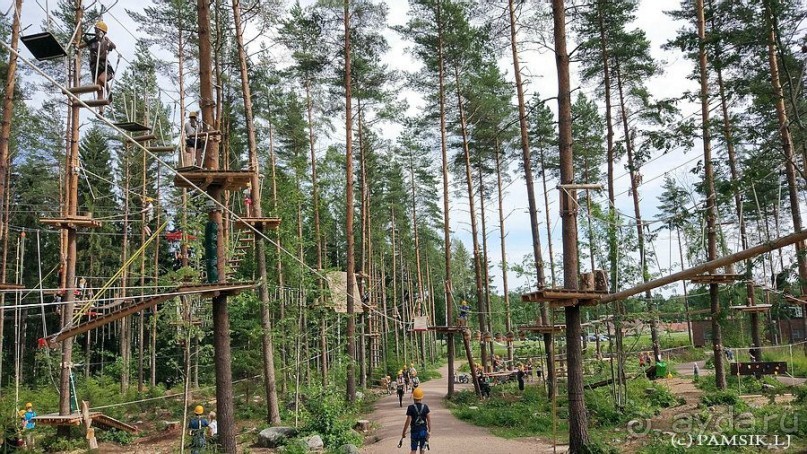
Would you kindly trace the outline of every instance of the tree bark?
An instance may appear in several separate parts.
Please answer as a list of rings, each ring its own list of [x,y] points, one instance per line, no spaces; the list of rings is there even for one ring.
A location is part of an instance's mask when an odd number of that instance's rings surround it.
[[[346,223],[345,232],[346,236],[347,300],[347,327],[346,331],[348,355],[346,393],[347,402],[354,402],[356,397],[355,367],[356,355],[355,332],[355,303],[354,286],[356,281],[355,272],[355,251],[353,226],[354,222],[353,203],[353,165],[352,132],[351,65],[350,20],[350,0],[344,0],[344,67],[345,71],[344,82],[345,87],[346,137]]]
[[[503,208],[503,186],[502,182],[501,149],[497,139],[495,154],[494,152],[497,181],[498,209],[500,240],[502,263],[502,289],[506,315],[506,329],[508,337],[507,344],[507,358],[512,363],[514,354],[514,347],[510,337],[513,333],[508,282],[508,265],[506,252],[505,231],[505,220]]]
[[[578,305],[565,307],[567,354],[569,414],[569,453],[582,453],[589,442],[587,413],[584,399],[580,309]],[[558,77],[558,113],[560,172],[560,184],[569,184],[574,182],[572,139],[571,98],[569,67],[569,56],[566,45],[564,0],[552,0],[554,27],[555,54]],[[575,191],[560,191],[560,204],[563,238],[564,288],[574,290],[578,288],[578,267],[577,222],[575,214]]]
[[[275,373],[273,340],[271,316],[269,308],[270,303],[267,282],[266,247],[265,245],[263,224],[257,224],[259,233],[255,235],[255,254],[258,267],[259,283],[259,293],[261,304],[260,314],[261,318],[262,334],[261,338],[263,362],[264,387],[267,409],[266,422],[275,425],[281,424],[280,418]],[[252,174],[251,182],[252,216],[258,218],[262,218],[262,201],[260,191],[261,187],[257,143],[254,126],[253,108],[251,90],[247,65],[247,55],[244,47],[240,0],[232,0],[239,60],[239,68],[240,72],[249,150],[249,163]]]
[[[457,102],[460,118],[460,122],[462,134],[462,141],[468,198],[471,224],[474,264],[478,319],[479,320],[480,330],[485,330],[487,326],[487,305],[485,300],[481,261],[478,236],[478,231],[474,198],[473,181],[471,172],[470,155],[467,127],[463,102],[460,87],[459,69],[454,67],[456,88]],[[488,361],[488,355],[483,337],[480,341],[480,358],[483,369],[487,371]]]
[[[437,2],[436,18],[438,34],[438,98],[440,117],[440,141],[442,164],[441,169],[443,184],[443,226],[444,242],[445,276],[444,286],[446,310],[446,325],[449,326],[454,323],[453,316],[453,290],[451,268],[451,245],[450,230],[448,164],[445,101],[445,77],[443,39],[443,30],[441,2]],[[448,375],[448,384],[447,397],[452,398],[454,391],[454,379],[455,339],[453,334],[449,333],[447,337]],[[477,385],[476,392],[480,393]]]
[[[10,167],[9,151],[11,127],[13,117],[14,97],[16,87],[17,55],[18,44],[20,33],[20,17],[23,0],[15,0],[14,7],[12,14],[12,32],[10,45],[13,52],[9,52],[9,56],[3,103],[2,120],[0,120],[0,206],[4,206],[6,184],[6,180]],[[5,283],[5,274],[0,279]],[[0,229],[0,235],[2,235],[2,229]]]
[[[530,154],[526,106],[520,68],[517,41],[514,0],[508,0],[510,28],[510,40],[518,102],[520,133],[520,139],[522,154],[522,164],[524,172],[529,207],[533,252],[537,275],[537,285],[540,289],[545,286],[545,274],[541,248],[539,229],[538,211],[534,188],[534,179],[532,173],[532,162]],[[553,335],[544,333],[544,346],[547,358],[546,369],[546,380],[548,395],[551,399],[555,394],[555,376]],[[541,305],[541,323],[546,326],[550,324],[549,310],[546,304]],[[552,259],[551,248],[551,240],[549,240],[550,254],[550,264]],[[552,274],[554,282],[554,268]],[[547,182],[544,178],[544,187]],[[546,209],[548,216],[548,203]]]

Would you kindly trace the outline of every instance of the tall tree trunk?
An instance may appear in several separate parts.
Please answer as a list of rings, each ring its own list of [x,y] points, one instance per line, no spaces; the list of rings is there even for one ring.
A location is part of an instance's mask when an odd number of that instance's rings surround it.
[[[344,82],[345,87],[346,133],[346,225],[345,232],[346,236],[347,288],[347,327],[346,331],[348,356],[346,393],[348,402],[354,402],[356,395],[355,368],[356,355],[355,332],[355,304],[354,286],[356,281],[355,272],[354,218],[353,209],[354,198],[353,193],[353,161],[352,136],[351,60],[350,25],[350,0],[344,0],[344,52],[345,58],[344,67],[345,71]]]
[[[438,34],[438,96],[440,124],[441,170],[443,186],[443,224],[445,271],[444,289],[446,309],[446,325],[450,326],[453,322],[453,291],[451,267],[451,255],[449,187],[445,101],[445,66],[441,2],[437,2],[436,18]],[[453,334],[449,333],[447,337],[448,384],[447,397],[452,398],[454,391],[454,377],[455,339]]]
[[[505,221],[503,205],[502,162],[502,151],[497,138],[495,153],[494,152],[497,181],[498,211],[499,222],[500,242],[502,262],[502,289],[506,315],[505,325],[508,337],[507,344],[507,360],[513,362],[514,350],[513,343],[510,339],[513,332],[511,316],[511,311],[508,282],[508,266],[506,250],[505,233]]]
[[[130,376],[131,350],[131,336],[132,316],[127,316],[122,319],[120,325],[120,333],[121,383],[120,391],[123,395],[128,391]],[[124,156],[126,160],[124,176],[124,206],[122,252],[122,263],[127,263],[129,259],[129,193],[130,174],[131,162],[130,164],[131,152],[127,145]],[[121,273],[121,299],[126,300],[129,275],[129,266],[124,266]]]
[[[359,373],[359,386],[363,389],[367,389],[367,377],[368,373],[366,353],[368,314],[367,302],[365,298],[368,294],[369,278],[368,272],[369,240],[368,207],[368,189],[366,167],[366,143],[363,133],[363,114],[361,98],[357,98],[357,128],[360,171],[360,203],[361,253],[360,264],[361,276],[359,280],[360,299],[362,304],[359,316],[362,321],[358,353]]]
[[[708,243],[707,260],[715,260],[718,254],[717,247],[717,211],[712,159],[709,102],[707,57],[705,47],[706,41],[704,11],[704,5],[703,0],[696,0],[696,9],[699,44],[699,67],[703,146],[704,150],[704,161],[705,183],[707,194],[706,206],[707,212],[707,239]],[[722,336],[720,322],[721,309],[720,305],[718,284],[712,283],[709,287],[712,333],[712,339],[714,356],[715,380],[717,388],[722,390],[726,388],[726,379],[723,365],[722,344]]]
[[[533,253],[537,274],[537,285],[540,289],[545,286],[545,275],[540,238],[537,202],[535,198],[534,183],[532,172],[532,160],[530,154],[526,106],[520,68],[519,55],[518,51],[514,0],[508,0],[510,31],[510,40],[518,102],[520,133],[523,167],[527,192],[531,226]],[[555,394],[554,342],[552,334],[544,334],[544,348],[547,356],[546,377],[548,395],[551,399]],[[546,304],[542,304],[540,312],[541,316],[541,325],[550,325],[549,309]],[[552,262],[551,235],[549,239],[551,273],[554,286],[554,266]],[[546,197],[546,182],[545,171],[544,176],[544,192]],[[548,202],[545,209],[548,217]],[[549,223],[547,217],[547,228],[549,233]],[[543,151],[540,156],[543,162]]]
[[[259,293],[261,304],[260,314],[261,318],[262,334],[261,338],[263,362],[264,390],[267,408],[266,421],[271,424],[276,425],[281,423],[278,403],[274,361],[274,354],[271,315],[269,308],[269,295],[267,281],[266,246],[264,240],[264,224],[257,224],[258,234],[255,235],[255,254],[258,267],[259,285]],[[262,207],[260,173],[257,145],[254,122],[251,90],[247,65],[247,56],[244,44],[240,0],[232,0],[236,33],[236,42],[238,47],[239,63],[249,150],[249,163],[252,174],[251,182],[252,216],[258,218],[262,218]]]
[[[414,314],[417,316],[425,316],[424,306],[427,302],[425,295],[422,270],[421,266],[420,243],[418,224],[415,178],[414,173],[414,163],[410,160],[409,166],[410,176],[410,186],[411,192],[413,233],[414,237],[415,255],[418,291],[416,308],[418,308],[418,313]],[[420,343],[420,354],[421,366],[425,366],[425,332],[419,333]]]
[[[692,333],[692,329],[687,285],[686,286],[686,281],[682,281],[686,320],[687,324],[687,330],[690,346],[694,346]],[[683,251],[683,246],[680,227],[676,227],[676,230],[678,242],[679,259],[681,263],[681,268],[682,270],[686,269]]]
[[[456,87],[457,103],[460,117],[460,122],[462,134],[462,143],[464,155],[464,162],[471,224],[474,264],[478,317],[480,330],[485,330],[487,326],[487,306],[484,293],[483,277],[478,235],[478,231],[474,198],[473,180],[471,172],[470,155],[467,127],[463,102],[461,92],[461,88],[459,74],[459,68],[455,66],[454,71]],[[480,358],[483,369],[487,371],[488,361],[488,355],[483,337],[480,341]]]
[[[580,306],[569,306],[565,308],[567,353],[569,416],[569,452],[575,454],[583,452],[589,442],[587,413],[584,398]],[[574,182],[572,139],[571,96],[569,68],[569,56],[566,45],[564,0],[552,0],[554,27],[555,54],[558,77],[558,113],[560,172],[560,184],[570,184]],[[575,191],[560,191],[560,204],[563,238],[564,288],[574,290],[578,288],[578,253]]]
[[[70,132],[68,136],[69,147],[65,162],[65,206],[64,213],[69,216],[77,215],[77,201],[79,154],[79,126],[81,105],[71,99],[69,103],[70,107]],[[62,318],[62,327],[66,326],[71,320],[75,305],[74,300],[77,248],[76,249],[77,234],[75,228],[68,228],[66,235],[66,250],[62,250],[62,254],[66,256],[66,267],[63,274],[66,282]],[[71,412],[70,391],[70,382],[72,362],[73,338],[67,338],[62,343],[59,414],[67,415]],[[81,25],[83,18],[82,0],[75,0],[75,16],[78,29],[73,43],[78,49],[81,39]],[[76,52],[72,67],[70,81],[73,86],[78,86],[81,64],[81,52]],[[66,437],[70,431],[60,428],[59,434]]]
[[[480,208],[480,226],[482,242],[482,253],[480,261],[482,265],[482,273],[486,306],[486,313],[487,323],[486,330],[493,335],[491,310],[490,287],[489,264],[488,256],[487,239],[486,216],[485,201],[486,193],[482,171],[482,163],[478,161]],[[496,357],[494,348],[493,337],[491,337],[491,341],[487,344],[491,357],[491,361]]]
[[[633,144],[633,139],[629,125],[626,101],[624,95],[623,80],[621,72],[618,67],[616,73],[622,123],[625,136],[625,146],[631,183],[631,189],[636,225],[639,254],[643,283],[650,280],[645,240],[645,230],[641,215],[638,189],[641,178],[634,155]],[[660,353],[657,325],[657,316],[653,305],[651,292],[647,291],[644,296],[648,306],[653,354],[654,358],[658,360]]]
[[[770,76],[775,99],[775,104],[779,129],[779,133],[785,160],[785,170],[788,188],[794,232],[802,231],[802,223],[798,193],[798,186],[796,176],[796,167],[793,149],[793,145],[779,72],[779,66],[777,58],[777,38],[774,26],[774,18],[770,0],[764,0],[764,7],[765,20],[768,27],[768,56],[770,68]],[[801,294],[807,294],[807,260],[804,241],[800,241],[795,244]],[[802,318],[804,325],[803,329],[807,331],[807,316]]]
[[[213,298],[212,309],[214,332],[214,358],[216,383],[217,413],[219,424],[219,438],[223,451],[233,454],[236,450],[236,432],[232,386],[230,338],[230,330],[227,300],[227,296],[218,296]],[[217,118],[213,116],[216,103],[213,98],[213,87],[210,34],[209,4],[207,0],[197,0],[200,84],[200,104],[204,124],[216,126]],[[217,208],[209,213],[208,220],[218,233],[216,237],[218,282],[222,283],[226,281],[226,253],[222,225],[222,212]],[[214,138],[207,143],[207,152],[203,163],[205,169],[219,170],[219,142]],[[213,199],[220,202],[222,198],[222,191],[220,187],[210,187],[207,194]],[[213,238],[204,238],[209,242]]]

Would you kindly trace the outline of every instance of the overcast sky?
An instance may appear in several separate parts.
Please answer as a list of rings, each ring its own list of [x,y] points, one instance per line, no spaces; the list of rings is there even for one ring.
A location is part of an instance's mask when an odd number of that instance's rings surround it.
[[[651,42],[653,56],[663,63],[664,74],[646,82],[650,90],[657,98],[680,96],[686,90],[697,90],[697,85],[686,77],[692,72],[692,65],[679,52],[662,50],[661,46],[672,37],[683,24],[674,22],[664,14],[659,4],[673,9],[678,5],[675,1],[644,0],[640,4],[636,26],[644,30]],[[652,219],[656,212],[657,199],[665,173],[672,175],[684,184],[691,185],[693,176],[687,172],[697,160],[701,150],[697,149],[686,154],[680,149],[645,165],[642,170],[644,183],[641,188],[642,215],[646,219]],[[508,258],[509,263],[520,263],[525,255],[531,253],[531,241],[526,193],[523,179],[516,177],[508,189],[506,201],[508,216],[506,223]],[[557,94],[555,62],[552,54],[527,50],[523,52],[523,71],[526,76],[527,97],[537,90],[545,99]],[[142,10],[141,3],[120,0],[104,18],[110,29],[109,35],[117,44],[121,54],[130,59],[134,53],[135,37],[141,36],[137,25],[128,18],[124,8]],[[410,70],[419,66],[405,51],[408,45],[390,29],[386,33],[392,49],[384,59],[393,69]],[[501,290],[500,252],[498,245],[498,223],[493,204],[489,204],[488,236],[491,241],[490,258],[497,265],[492,271],[496,285]],[[630,183],[623,162],[616,166],[617,209],[624,213],[633,216],[632,201],[627,191]],[[453,231],[471,250],[468,213],[463,200],[453,204],[451,216]],[[43,8],[46,2],[25,2],[22,18],[26,34],[40,31],[45,15]],[[669,242],[669,234],[663,231],[652,247],[658,255],[662,268],[670,265],[670,248],[677,251],[677,244]],[[557,214],[558,191],[550,188],[550,208],[555,253],[560,254],[560,227]],[[387,2],[390,8],[389,25],[404,24],[407,19],[408,3],[404,0],[392,0]],[[425,102],[415,93],[407,91],[400,95],[406,97],[415,110]],[[573,68],[573,84],[593,97],[593,86],[581,85]],[[512,61],[504,57],[500,65],[512,80]],[[696,105],[685,105],[683,115],[689,115],[696,111]],[[511,288],[525,283],[510,275]],[[543,212],[543,193],[538,192],[539,206]],[[607,198],[605,193],[595,195],[595,200],[602,201]],[[128,64],[124,61],[116,73],[121,74]],[[554,112],[558,109],[554,100],[548,103]],[[103,0],[103,5],[112,6],[115,1]],[[439,162],[439,150],[434,150],[437,157],[435,162]],[[325,144],[320,141],[319,148],[324,150]],[[166,82],[165,89],[174,90]],[[11,0],[5,0],[2,4],[9,5]],[[26,50],[22,55],[31,57]],[[540,188],[540,182],[536,181],[536,188]],[[546,237],[542,241],[546,250]],[[654,265],[650,271],[658,272]],[[275,55],[282,61],[283,55]],[[542,236],[545,227],[541,224]]]

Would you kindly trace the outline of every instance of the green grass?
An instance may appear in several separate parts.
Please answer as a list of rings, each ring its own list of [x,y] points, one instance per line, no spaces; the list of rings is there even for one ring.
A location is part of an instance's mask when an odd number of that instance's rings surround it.
[[[807,357],[803,348],[798,348],[783,347],[779,348],[769,348],[763,349],[763,361],[770,362],[786,362],[788,365],[788,373],[793,376],[803,377],[807,377]]]

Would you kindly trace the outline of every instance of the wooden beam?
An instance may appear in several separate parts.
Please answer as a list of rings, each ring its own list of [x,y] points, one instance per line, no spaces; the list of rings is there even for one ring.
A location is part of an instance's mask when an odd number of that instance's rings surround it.
[[[748,259],[807,239],[807,230],[802,230],[750,248],[719,258],[685,270],[640,284],[632,288],[603,296],[600,300],[601,304],[622,300],[637,294],[690,278],[695,275],[707,273],[730,264]]]

